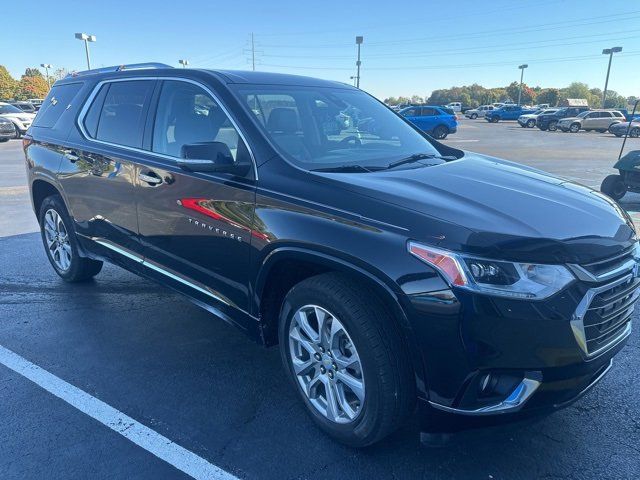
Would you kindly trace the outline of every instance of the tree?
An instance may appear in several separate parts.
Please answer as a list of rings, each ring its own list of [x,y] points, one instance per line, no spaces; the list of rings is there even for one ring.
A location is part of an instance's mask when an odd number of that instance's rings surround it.
[[[26,77],[43,77],[43,75],[38,68],[28,68],[30,67],[26,68],[25,72],[23,76]]]
[[[58,80],[65,78],[68,74],[69,73],[67,69],[65,68],[57,68],[51,75],[52,82]]]
[[[20,99],[37,98],[44,98],[47,94],[49,90],[46,80],[41,76],[31,76],[23,75],[19,83],[19,90],[17,95]]]
[[[15,98],[16,92],[18,89],[18,83],[9,73],[5,66],[0,65],[0,99],[8,100]]]
[[[424,98],[418,95],[412,95],[411,99],[411,103],[418,104],[420,104],[424,103]]]
[[[536,102],[540,104],[545,103],[551,106],[557,106],[560,100],[560,93],[559,89],[555,88],[547,88],[541,90],[537,95]]]

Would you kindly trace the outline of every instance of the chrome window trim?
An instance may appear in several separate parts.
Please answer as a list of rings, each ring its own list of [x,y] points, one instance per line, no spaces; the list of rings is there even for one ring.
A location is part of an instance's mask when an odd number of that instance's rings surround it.
[[[157,76],[145,76],[143,77],[128,77],[102,80],[95,85],[92,91],[83,104],[77,119],[76,124],[85,139],[91,142],[123,149],[137,153],[141,153],[162,159],[171,161],[174,165],[180,168],[177,164],[178,157],[174,157],[149,150],[112,143],[92,138],[87,132],[84,126],[84,119],[93,101],[104,84],[129,81],[179,81],[195,85],[203,89],[206,93],[210,95],[223,111],[231,123],[246,146],[249,153],[256,182],[258,179],[257,163],[252,149],[243,132],[229,111],[214,92],[207,86],[199,82],[189,79],[177,77]]]

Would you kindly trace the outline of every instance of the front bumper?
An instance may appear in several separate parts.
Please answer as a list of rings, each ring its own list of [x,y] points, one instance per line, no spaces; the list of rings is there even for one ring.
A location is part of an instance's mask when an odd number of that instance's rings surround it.
[[[460,416],[510,416],[562,407],[576,400],[598,382],[610,368],[613,358],[624,346],[631,331],[631,317],[638,295],[640,280],[633,275],[628,259],[623,261],[623,269],[618,269],[614,275],[588,278],[584,268],[577,281],[561,292],[543,301],[527,301],[487,296],[459,289],[410,295],[412,313],[410,319],[422,348],[426,382],[423,401],[429,408]]]

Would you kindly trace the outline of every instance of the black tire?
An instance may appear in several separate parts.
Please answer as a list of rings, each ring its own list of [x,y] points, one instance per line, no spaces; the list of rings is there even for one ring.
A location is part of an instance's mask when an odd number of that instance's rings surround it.
[[[536,124],[536,120],[534,119],[529,119],[528,121],[527,119],[526,126],[528,128],[534,128]]]
[[[556,121],[550,121],[548,125],[548,130],[553,132],[557,131],[558,127],[558,122]]]
[[[437,139],[442,140],[446,138],[449,133],[449,128],[443,125],[441,125],[436,127],[433,131],[433,137]]]
[[[615,133],[614,135],[619,138],[620,138],[624,135],[623,134]]]
[[[9,138],[0,138],[0,143],[4,143],[9,141]]]
[[[53,195],[44,199],[41,205],[38,217],[41,230],[41,235],[46,254],[52,266],[58,275],[64,280],[68,282],[80,282],[89,280],[99,273],[104,263],[80,256],[78,241],[73,227],[73,223],[68,213],[63,200],[60,195]],[[45,217],[50,210],[57,213],[66,231],[66,235],[70,249],[70,261],[68,268],[63,268],[57,264],[48,242],[45,226]]]
[[[498,123],[500,119],[498,118],[500,117],[494,116],[490,118],[490,122],[493,123]]]
[[[571,124],[568,130],[572,133],[578,133],[580,130],[581,126],[579,123],[575,122]],[[563,129],[563,131],[567,131],[565,130]]]
[[[629,132],[629,137],[633,138],[637,138],[640,137],[640,127],[633,127]]]
[[[548,129],[548,127],[544,127],[540,126],[538,128],[542,131],[547,131]]]
[[[601,192],[607,195],[613,199],[617,201],[623,198],[627,191],[627,188],[621,176],[619,175],[608,175],[603,181],[601,185]]]
[[[478,118],[478,114],[476,113],[472,113],[474,114],[471,114],[470,118],[472,119],[476,119]]]
[[[399,428],[414,406],[416,397],[414,380],[407,349],[399,328],[375,292],[349,276],[337,273],[327,273],[306,279],[293,287],[286,297],[280,314],[279,335],[281,354],[285,369],[315,423],[326,433],[338,441],[353,447],[362,447],[373,444]],[[318,306],[330,313],[342,323],[360,357],[365,388],[364,400],[357,416],[349,423],[338,423],[330,420],[312,404],[297,379],[291,360],[289,330],[294,314],[301,308],[310,305]]]
[[[21,137],[22,136],[20,131],[17,126],[14,125],[15,131],[14,139],[20,139]]]

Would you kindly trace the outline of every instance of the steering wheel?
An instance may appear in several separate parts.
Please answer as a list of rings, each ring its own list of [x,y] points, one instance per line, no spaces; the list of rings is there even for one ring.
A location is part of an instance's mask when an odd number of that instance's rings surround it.
[[[361,140],[357,136],[353,135],[343,138],[339,143],[340,145],[344,145],[352,141],[358,146],[362,144]]]

